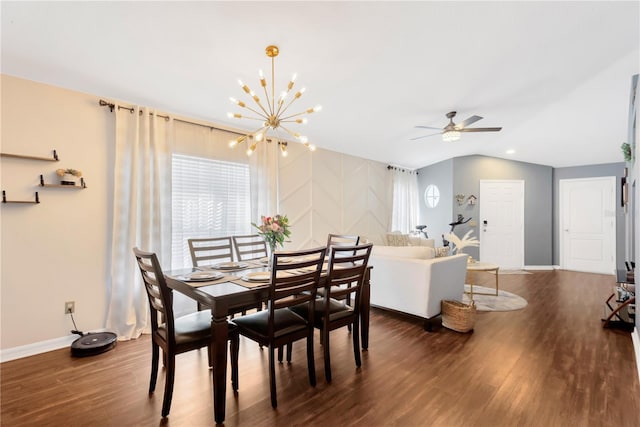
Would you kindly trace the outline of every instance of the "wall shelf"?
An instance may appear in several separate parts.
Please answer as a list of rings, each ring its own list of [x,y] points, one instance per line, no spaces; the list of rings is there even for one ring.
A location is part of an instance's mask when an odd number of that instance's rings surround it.
[[[0,153],[0,157],[16,158],[32,160],[46,161],[50,161],[54,162],[59,160],[56,150],[53,150],[53,157],[44,157],[32,156],[15,154],[5,153]]]
[[[14,200],[7,200],[6,197],[6,192],[4,189],[2,192],[2,203],[9,203],[30,204],[39,204],[40,202],[38,192],[35,192],[35,200],[30,201]]]
[[[73,185],[53,184],[49,184],[44,182],[44,178],[43,175],[40,175],[40,184],[38,184],[42,187],[55,188],[77,189],[83,189],[87,188],[85,180],[81,176],[80,181],[80,185]]]

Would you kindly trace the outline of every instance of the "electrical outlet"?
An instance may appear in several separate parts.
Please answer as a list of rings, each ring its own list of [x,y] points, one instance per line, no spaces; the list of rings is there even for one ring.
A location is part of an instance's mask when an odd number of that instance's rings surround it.
[[[75,311],[75,301],[69,301],[65,302],[65,314],[73,314]]]

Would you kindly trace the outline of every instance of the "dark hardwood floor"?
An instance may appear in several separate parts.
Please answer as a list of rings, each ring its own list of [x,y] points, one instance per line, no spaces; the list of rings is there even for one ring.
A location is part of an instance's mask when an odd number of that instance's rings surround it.
[[[314,389],[308,383],[304,345],[295,345],[292,364],[277,365],[278,409],[270,408],[267,353],[250,341],[242,339],[240,353],[240,390],[236,396],[228,386],[226,426],[306,425],[373,426],[640,426],[640,388],[630,333],[601,327],[602,305],[615,283],[612,276],[557,271],[518,275],[500,275],[500,287],[524,297],[530,304],[521,311],[479,313],[474,333],[462,334],[438,327],[433,333],[424,332],[421,322],[379,310],[372,311],[370,347],[359,370],[355,366],[347,329],[331,333],[333,383],[324,383],[321,346],[316,338],[316,368],[318,384]],[[119,343],[113,351],[87,358],[71,358],[68,348],[1,364],[1,424],[8,426],[213,426],[212,395],[206,351],[196,351],[178,356],[172,408],[167,420],[160,417],[165,374],[161,370],[155,395],[148,396],[151,348],[148,335],[140,339]],[[491,285],[494,278],[490,273],[475,275],[479,284]]]

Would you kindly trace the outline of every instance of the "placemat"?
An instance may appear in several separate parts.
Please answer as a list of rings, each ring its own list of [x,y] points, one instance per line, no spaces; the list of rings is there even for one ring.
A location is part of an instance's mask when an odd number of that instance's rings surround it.
[[[215,280],[207,281],[184,281],[184,284],[185,283],[192,287],[200,287],[213,285],[226,282],[232,281],[238,277],[236,276],[224,274],[221,278]]]

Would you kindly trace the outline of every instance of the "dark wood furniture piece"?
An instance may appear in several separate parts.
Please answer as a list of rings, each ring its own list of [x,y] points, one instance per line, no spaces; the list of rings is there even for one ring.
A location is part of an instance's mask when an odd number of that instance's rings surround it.
[[[346,235],[332,234],[328,234],[327,243],[327,251],[329,251],[331,246],[347,246],[358,245],[360,237],[356,235]]]
[[[361,362],[359,328],[361,295],[372,244],[365,245],[333,247],[329,257],[327,277],[324,287],[324,297],[314,304],[304,303],[293,306],[289,309],[303,317],[307,317],[310,310],[315,310],[314,318],[314,326],[320,330],[324,353],[325,376],[328,383],[332,381],[330,355],[330,331],[353,324],[353,348],[356,366],[361,367]],[[290,360],[291,350],[290,345],[287,349],[288,360]],[[354,301],[353,305],[348,301]]]
[[[617,270],[617,284],[614,288],[613,292],[605,302],[605,315],[603,319],[603,329],[615,324],[625,328],[632,329],[635,325],[636,289],[633,269],[631,269],[627,265],[627,271]]]
[[[269,256],[264,238],[256,234],[254,235],[232,236],[232,238],[237,261],[243,261],[261,258]]]
[[[271,401],[272,407],[277,408],[277,398],[275,372],[275,349],[302,339],[306,339],[308,373],[311,386],[316,386],[314,355],[314,313],[313,309],[316,299],[316,291],[319,284],[326,248],[322,247],[317,249],[281,252],[272,254],[273,261],[271,270],[267,304],[267,309],[234,319],[240,334],[268,348],[269,354],[269,374]],[[302,317],[287,308],[303,302],[310,305],[311,309]]]
[[[269,289],[267,285],[249,287],[233,282],[234,278],[230,278],[229,281],[209,285],[195,286],[176,278],[192,269],[182,269],[167,272],[167,286],[193,299],[211,309],[211,322],[213,369],[212,381],[214,418],[217,423],[222,423],[225,418],[225,410],[227,363],[227,337],[228,325],[227,318],[231,310],[252,304],[256,304],[267,300]],[[363,350],[367,350],[369,341],[370,280],[371,266],[368,266],[361,292],[360,312],[361,334],[361,346]],[[321,275],[320,286],[324,286],[325,275]]]
[[[167,417],[170,411],[175,373],[175,355],[204,347],[208,349],[209,367],[214,360],[211,350],[211,310],[200,311],[174,319],[172,290],[167,285],[161,267],[155,253],[145,252],[135,248],[133,250],[144,282],[149,302],[152,331],[152,365],[149,389],[150,394],[154,392],[158,373],[159,355],[159,349],[162,347],[166,372],[165,386],[162,410],[162,416]],[[230,325],[224,339],[224,351],[226,352],[227,335],[231,343],[232,386],[235,391],[238,387],[238,363],[239,335],[235,325]],[[223,367],[226,368],[226,359]]]
[[[231,237],[213,237],[211,238],[193,238],[187,240],[190,252],[193,267],[200,267],[210,265],[216,262],[233,262],[233,250]],[[200,303],[197,303],[198,312],[203,309]],[[245,313],[246,309],[236,311]]]
[[[233,256],[232,241],[231,237],[216,237],[214,238],[195,238],[187,240],[191,256],[193,267],[199,267],[209,265],[213,262],[229,262],[233,261]]]

